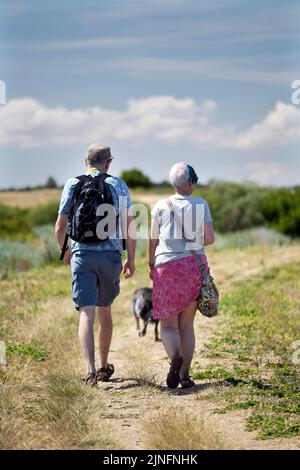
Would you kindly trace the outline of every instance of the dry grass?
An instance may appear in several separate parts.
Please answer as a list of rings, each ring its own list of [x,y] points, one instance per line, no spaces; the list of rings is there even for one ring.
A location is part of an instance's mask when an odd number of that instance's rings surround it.
[[[250,247],[245,249],[225,250],[220,253],[214,246],[207,248],[209,263],[212,268],[212,272],[220,289],[221,293],[231,288],[234,283],[248,276],[255,276],[258,274],[267,272],[272,267],[277,266],[281,263],[292,263],[300,257],[300,245],[297,244],[284,247],[276,246],[262,246]]]
[[[68,369],[48,376],[47,389],[47,399],[44,405],[45,418],[48,423],[49,435],[46,439],[45,443],[48,448],[63,449],[84,449],[82,448],[110,449],[119,448],[113,436],[114,430],[108,420],[104,419],[103,413],[106,408],[104,397],[100,395],[99,391],[88,388],[78,381],[78,375],[72,377]]]
[[[206,424],[203,418],[196,416],[192,410],[172,406],[166,409],[161,410],[144,419],[143,426],[143,440],[146,448],[152,450],[222,450],[229,449],[230,446],[218,432],[210,426]]]
[[[105,394],[100,390],[87,388],[79,378],[84,374],[82,370],[78,369],[78,347],[76,335],[76,318],[69,302],[63,302],[59,305],[50,300],[39,322],[35,317],[27,320],[18,336],[18,339],[35,337],[51,352],[44,362],[36,362],[30,359],[10,358],[9,367],[4,373],[5,377],[0,393],[0,449],[112,449],[121,448],[121,444],[116,440],[113,426],[106,418],[107,410]]]
[[[172,191],[170,191],[170,194],[165,194],[158,192],[147,191],[131,190],[130,192],[133,200],[136,201],[146,204],[150,206],[154,206],[159,200],[172,194]]]
[[[60,367],[55,372],[48,366],[39,374],[26,376],[26,370],[8,374],[7,379],[1,388],[0,395],[0,408],[1,412],[0,423],[1,430],[0,439],[0,449],[113,449],[121,447],[114,437],[114,430],[108,420],[103,417],[106,408],[104,397],[96,390],[85,387],[69,369],[64,370]]]
[[[0,389],[0,449],[13,449],[18,442],[22,440],[22,435],[26,433],[26,430],[23,426],[23,421],[17,420],[15,418],[16,414],[20,415],[22,412],[23,405],[21,397],[18,393],[21,384],[15,383],[10,383],[9,377],[6,382],[2,383]]]
[[[142,338],[139,344],[134,343],[130,350],[126,354],[126,361],[127,365],[125,371],[129,379],[134,381],[140,385],[156,385],[156,375],[153,371],[153,366],[145,348],[144,338]]]
[[[0,191],[0,204],[3,204],[15,207],[22,208],[30,208],[36,206],[40,204],[45,204],[51,201],[60,199],[62,189],[40,189],[28,191]],[[155,193],[144,191],[131,191],[132,198],[137,201],[139,201],[146,204],[153,205],[163,196],[159,193]]]

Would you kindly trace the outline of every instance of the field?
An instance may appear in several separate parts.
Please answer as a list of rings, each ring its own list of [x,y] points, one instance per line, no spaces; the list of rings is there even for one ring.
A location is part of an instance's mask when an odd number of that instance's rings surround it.
[[[164,384],[169,363],[161,343],[155,343],[152,326],[145,338],[138,338],[131,309],[131,297],[135,288],[150,285],[146,268],[147,262],[144,249],[139,252],[135,278],[121,281],[121,293],[114,306],[114,334],[110,359],[115,365],[116,371],[111,382],[99,384],[97,390],[83,386],[84,364],[77,339],[77,314],[70,298],[70,268],[61,265],[52,258],[37,265],[7,270],[0,281],[0,338],[6,342],[8,365],[0,367],[0,449],[280,449],[300,449],[300,421],[299,356],[295,344],[300,337],[300,244],[272,236],[257,244],[258,235],[246,233],[222,238],[215,246],[208,250],[209,263],[222,295],[220,313],[216,319],[195,318],[197,343],[192,372],[198,386],[190,390],[168,390]],[[17,194],[7,193],[5,204],[20,206],[25,199]],[[136,192],[134,198],[150,203],[160,194],[144,194]],[[48,203],[43,192],[25,202],[28,209],[40,196],[39,203]]]
[[[37,189],[39,190],[19,191],[0,191],[0,204],[8,205],[12,207],[25,208],[30,208],[41,204],[45,204],[59,199],[61,193],[61,189]],[[146,193],[141,191],[136,190],[131,192],[133,199],[140,200],[147,204],[155,204],[160,197],[160,194],[156,192],[152,193],[150,191]]]
[[[57,189],[39,189],[41,190],[23,191],[6,191],[0,192],[0,204],[8,205],[12,207],[25,208],[29,208],[37,205],[49,203],[47,202],[52,201],[56,201],[60,198],[61,190]]]

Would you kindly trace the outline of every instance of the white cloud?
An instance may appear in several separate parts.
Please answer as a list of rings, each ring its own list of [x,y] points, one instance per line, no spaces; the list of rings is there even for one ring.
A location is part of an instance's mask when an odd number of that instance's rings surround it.
[[[148,139],[173,143],[192,143],[199,147],[221,148],[245,150],[266,146],[278,145],[300,140],[300,110],[293,106],[278,102],[273,110],[260,122],[243,131],[239,130],[236,125],[219,124],[216,102],[209,100],[197,104],[192,98],[178,99],[172,96],[154,96],[146,98],[129,100],[126,111],[119,111],[107,109],[97,106],[91,108],[70,110],[63,107],[49,108],[31,98],[16,99],[8,102],[6,106],[0,107],[0,139],[1,145],[10,145],[16,147],[22,147],[65,146],[93,141],[107,141],[114,139],[144,145]]]
[[[272,185],[276,184],[278,186],[291,184],[294,180],[295,175],[295,171],[292,167],[280,162],[272,161],[263,162],[261,161],[254,161],[248,163],[245,168],[245,173],[247,181],[252,181],[265,186]]]
[[[274,109],[260,122],[254,125],[248,130],[241,133],[237,136],[236,147],[240,149],[246,149],[260,146],[264,144],[268,144],[273,143],[277,145],[297,140],[300,140],[300,110],[293,106],[281,102],[277,102]]]

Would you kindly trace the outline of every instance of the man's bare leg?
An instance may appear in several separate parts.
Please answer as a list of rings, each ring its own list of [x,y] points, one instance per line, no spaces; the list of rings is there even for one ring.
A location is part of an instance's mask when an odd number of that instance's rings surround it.
[[[96,307],[92,306],[81,307],[80,312],[79,327],[78,334],[80,343],[86,360],[88,373],[96,373],[95,362],[95,357],[94,334],[93,328],[95,316],[95,308]]]
[[[97,307],[96,309],[99,319],[99,328],[98,335],[99,343],[100,365],[101,368],[107,368],[108,364],[107,362],[108,358],[109,351],[111,343],[113,327],[111,312],[111,306],[107,306],[103,307]]]

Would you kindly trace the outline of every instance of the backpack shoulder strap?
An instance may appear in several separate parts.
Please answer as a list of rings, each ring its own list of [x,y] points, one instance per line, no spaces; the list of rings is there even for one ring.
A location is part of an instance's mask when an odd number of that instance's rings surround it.
[[[185,236],[184,232],[184,228],[181,222],[178,217],[170,198],[169,197],[166,201],[169,208],[173,216],[175,222],[180,226],[181,226],[183,238],[186,242],[188,242],[187,238]],[[201,259],[196,250],[189,250],[192,255],[194,258],[201,271],[204,280],[206,278],[207,274],[205,270],[205,268],[201,260]]]
[[[88,178],[89,175],[84,174],[82,175],[76,176],[75,179],[78,179],[80,181],[85,179]]]
[[[81,190],[84,183],[88,177],[87,175],[81,175],[76,177],[79,181],[75,188],[72,199],[71,203],[71,207],[69,215],[69,219],[70,221],[73,217],[74,210],[74,206],[76,203]]]
[[[79,181],[76,185],[72,198],[71,202],[70,211],[68,215],[68,222],[69,224],[72,219],[74,214],[74,205],[75,205],[78,198],[78,194],[79,194],[84,183],[88,177],[88,176],[84,174],[85,175],[80,175],[74,178]],[[61,254],[60,259],[62,261],[64,257],[64,255],[67,250],[69,235],[68,228],[65,237],[63,246],[61,250]]]
[[[95,176],[95,178],[99,178],[106,179],[107,177],[111,177],[112,175],[109,174],[104,172],[101,172],[101,173]]]

